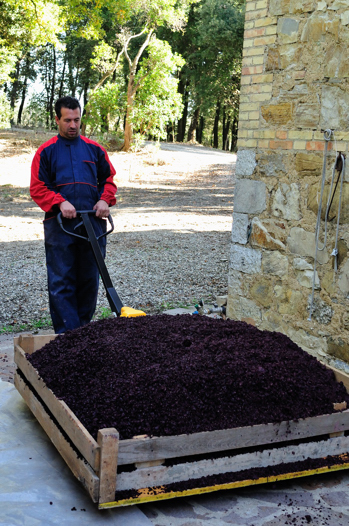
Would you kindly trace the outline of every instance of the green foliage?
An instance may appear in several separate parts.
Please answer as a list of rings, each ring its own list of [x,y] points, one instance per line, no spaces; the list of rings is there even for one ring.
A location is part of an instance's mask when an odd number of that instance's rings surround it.
[[[0,128],[6,128],[10,127],[10,123],[11,119],[13,116],[13,112],[11,109],[10,104],[5,94],[6,93],[0,92]]]
[[[120,86],[117,84],[112,82],[108,82],[95,92],[94,96],[90,99],[89,106],[89,113],[87,117],[83,117],[83,121],[89,126],[89,136],[99,127],[108,126],[109,132],[110,132],[109,124],[113,125],[118,118],[123,114],[125,103],[125,94],[120,90]]]
[[[138,85],[137,96],[133,107],[132,122],[134,129],[137,129],[141,135],[147,134],[161,138],[166,138],[166,124],[179,118],[182,110],[182,101],[177,89],[178,85],[178,79],[174,76],[179,69],[184,65],[184,59],[177,54],[173,54],[170,45],[166,42],[154,38],[149,45],[148,50],[148,55],[142,62],[136,77],[136,82]]]

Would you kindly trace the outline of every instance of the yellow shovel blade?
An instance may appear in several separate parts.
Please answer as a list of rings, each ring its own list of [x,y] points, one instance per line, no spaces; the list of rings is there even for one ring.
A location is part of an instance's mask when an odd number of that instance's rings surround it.
[[[130,307],[122,307],[120,317],[133,317],[146,316],[146,313],[140,310],[134,309]]]

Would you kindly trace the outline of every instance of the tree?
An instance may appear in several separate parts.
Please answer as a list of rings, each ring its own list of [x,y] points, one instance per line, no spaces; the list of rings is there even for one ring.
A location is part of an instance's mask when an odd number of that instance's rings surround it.
[[[166,124],[175,120],[180,116],[182,108],[182,103],[181,96],[178,92],[178,79],[173,75],[183,66],[184,60],[177,54],[173,54],[170,45],[166,42],[154,38],[150,43],[148,49],[148,56],[144,58],[136,75],[135,81],[138,85],[138,94],[133,106],[133,113],[129,117],[133,129],[137,130],[143,136],[146,134],[160,138],[166,139]]]
[[[128,66],[127,103],[123,150],[128,151],[131,145],[133,131],[132,118],[134,105],[137,92],[140,85],[140,79],[136,77],[139,64],[144,52],[149,45],[156,29],[164,25],[176,31],[181,30],[185,25],[188,7],[195,0],[183,0],[179,2],[175,0],[143,0],[139,2],[134,2],[130,0],[117,0],[113,2],[109,0],[99,0],[100,12],[99,22],[95,24],[95,29],[98,25],[103,32],[103,23],[106,18],[110,17],[117,22],[119,27],[114,36],[117,40],[118,50],[114,64],[103,76],[92,91],[90,99],[110,76],[115,72],[122,56],[124,57]],[[130,46],[137,41],[137,46],[133,54],[134,46]],[[94,11],[93,16],[98,15],[97,11]],[[150,70],[146,70],[145,75],[149,74]],[[83,8],[82,0],[79,6]]]

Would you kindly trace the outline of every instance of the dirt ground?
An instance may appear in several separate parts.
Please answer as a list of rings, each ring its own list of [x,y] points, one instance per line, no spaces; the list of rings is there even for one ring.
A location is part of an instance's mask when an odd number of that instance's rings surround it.
[[[116,171],[115,181],[118,187],[117,206],[111,209],[116,230],[108,237],[107,266],[115,287],[126,305],[144,309],[151,314],[173,307],[189,305],[202,298],[207,302],[227,293],[228,265],[233,199],[235,155],[195,145],[164,143],[160,145],[148,142],[140,151],[131,153],[118,152],[106,147]],[[44,214],[31,199],[29,194],[30,166],[37,147],[56,133],[38,133],[23,131],[0,131],[0,275],[3,293],[0,305],[0,331],[4,332],[40,328],[49,325],[42,219]],[[109,308],[102,289],[98,301],[97,316],[103,316]]]

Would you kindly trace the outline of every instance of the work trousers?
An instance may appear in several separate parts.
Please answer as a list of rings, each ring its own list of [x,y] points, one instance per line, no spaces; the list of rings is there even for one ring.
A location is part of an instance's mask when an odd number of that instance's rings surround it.
[[[99,284],[99,271],[89,242],[65,233],[58,224],[55,217],[44,221],[45,244],[48,284],[50,313],[56,335],[82,326],[90,322],[95,311]],[[106,221],[89,216],[93,225],[97,236],[105,231]],[[98,242],[104,259],[105,258],[106,248],[106,238],[102,237]],[[78,220],[64,220],[65,228],[72,231]],[[77,229],[75,233],[86,236],[86,232],[83,226]]]

